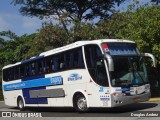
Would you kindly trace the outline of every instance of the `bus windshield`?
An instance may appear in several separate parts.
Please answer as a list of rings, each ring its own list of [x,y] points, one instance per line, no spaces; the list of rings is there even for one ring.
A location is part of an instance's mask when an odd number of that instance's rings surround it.
[[[139,56],[111,56],[113,57],[114,65],[114,70],[115,71],[111,72],[111,85],[115,87],[132,86],[137,86],[142,85],[146,83],[148,83],[148,81],[146,69],[143,58]]]

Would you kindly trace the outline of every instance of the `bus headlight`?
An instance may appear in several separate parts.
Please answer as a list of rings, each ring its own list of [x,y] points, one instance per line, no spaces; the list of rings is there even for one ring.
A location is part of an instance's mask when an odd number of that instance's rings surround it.
[[[150,89],[145,89],[145,92],[150,92]]]
[[[115,92],[114,91],[113,96],[125,96],[126,94],[125,93]]]

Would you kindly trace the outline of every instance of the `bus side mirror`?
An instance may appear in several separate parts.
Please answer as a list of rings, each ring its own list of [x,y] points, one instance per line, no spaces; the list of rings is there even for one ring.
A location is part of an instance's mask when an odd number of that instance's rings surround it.
[[[112,57],[108,54],[104,54],[104,58],[106,59],[108,63],[108,64],[109,69],[108,67],[109,71],[114,71],[114,63]]]
[[[145,58],[146,57],[150,57],[152,59],[153,65],[155,68],[156,66],[156,59],[154,55],[150,53],[144,53]]]

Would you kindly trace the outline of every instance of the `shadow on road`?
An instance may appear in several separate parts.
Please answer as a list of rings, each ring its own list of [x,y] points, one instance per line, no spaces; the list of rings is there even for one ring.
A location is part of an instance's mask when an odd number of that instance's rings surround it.
[[[129,112],[138,111],[144,110],[156,107],[159,104],[155,103],[136,103],[138,104],[133,104],[120,107],[108,108],[95,108],[89,109],[91,110],[86,113],[125,113]],[[35,112],[55,112],[70,113],[74,112],[74,109],[73,108],[69,108],[65,107],[61,108],[49,107],[50,108],[46,107],[38,107],[40,108],[34,107],[30,107],[26,108],[26,111]],[[16,108],[11,108],[14,109],[18,109]]]

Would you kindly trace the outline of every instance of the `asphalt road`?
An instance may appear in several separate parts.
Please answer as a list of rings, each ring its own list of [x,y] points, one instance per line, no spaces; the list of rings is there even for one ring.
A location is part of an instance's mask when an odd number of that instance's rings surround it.
[[[74,119],[81,120],[85,119],[92,120],[97,120],[98,116],[99,117],[106,120],[112,118],[119,120],[123,119],[124,120],[129,119],[134,120],[145,119],[149,120],[152,119],[156,120],[160,120],[160,102],[146,102],[142,103],[139,103],[125,106],[121,107],[113,108],[102,109],[94,108],[89,111],[90,112],[84,113],[80,113],[76,112],[71,108],[28,108],[23,112],[36,113],[40,113],[42,116],[42,118],[38,118],[40,120],[47,119],[47,120],[51,119],[62,120],[70,120]],[[20,111],[16,108],[10,107],[3,104],[5,103],[1,102],[0,103],[0,111],[10,111],[14,112],[15,111]],[[139,117],[136,115],[143,115],[150,114],[152,113],[156,115],[157,113],[159,117],[155,117],[151,116],[149,117],[147,116],[143,116]],[[22,119],[22,118],[2,118],[7,120],[12,119]],[[32,120],[37,118],[29,118]],[[27,119],[28,118],[24,118],[23,119]],[[49,118],[44,118],[47,117]],[[1,117],[0,119],[2,119]]]

